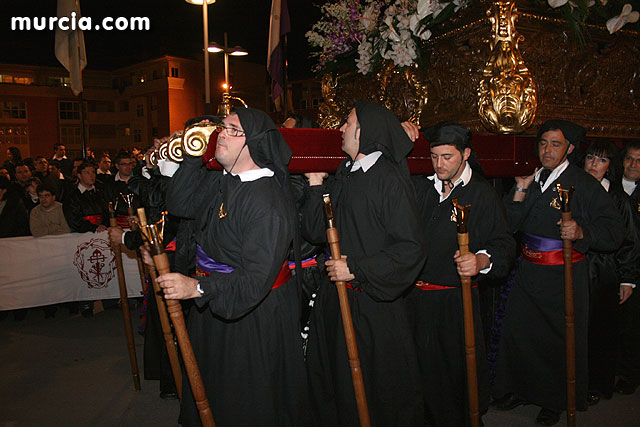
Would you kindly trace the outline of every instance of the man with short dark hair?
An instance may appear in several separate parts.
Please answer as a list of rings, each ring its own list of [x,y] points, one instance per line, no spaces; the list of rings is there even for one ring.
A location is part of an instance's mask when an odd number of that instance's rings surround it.
[[[123,228],[129,229],[128,210],[128,205],[126,201],[123,197],[131,194],[132,207],[134,211],[141,206],[139,197],[132,192],[128,187],[128,183],[133,174],[133,169],[136,165],[136,161],[132,157],[130,153],[125,151],[120,151],[113,161],[118,172],[112,176],[103,175],[102,180],[104,191],[106,201],[114,203],[114,207],[117,215],[118,225]]]
[[[515,243],[509,231],[502,202],[491,185],[483,178],[472,150],[470,131],[458,123],[442,123],[427,136],[431,149],[431,158],[435,174],[431,176],[416,176],[413,180],[416,190],[418,208],[425,226],[428,258],[418,277],[418,281],[408,297],[414,321],[414,333],[418,351],[427,424],[434,427],[465,426],[469,420],[466,373],[464,317],[462,307],[461,276],[471,277],[475,284],[472,291],[474,326],[480,413],[486,412],[489,401],[489,382],[479,304],[478,281],[487,277],[502,278],[507,276],[514,257]],[[462,206],[471,205],[467,225],[470,253],[461,256],[458,249],[457,220],[453,207],[454,198]]]
[[[70,229],[63,214],[62,204],[55,200],[55,194],[52,189],[44,185],[37,186],[37,192],[40,204],[33,208],[30,214],[30,226],[31,232],[34,237],[39,237],[47,235],[55,235],[69,233]]]
[[[29,235],[28,213],[20,196],[10,190],[11,184],[9,180],[4,176],[0,176],[0,238],[23,236]]]
[[[56,160],[60,162],[60,170],[65,177],[72,177],[72,171],[73,165],[71,161],[67,158],[66,153],[66,149],[65,145],[60,143],[56,143],[53,147],[54,153],[52,160]]]
[[[111,175],[111,170],[110,172],[111,164],[111,160],[109,156],[107,155],[102,155],[99,160],[97,172],[98,175]]]
[[[530,176],[516,178],[516,185],[504,200],[511,231],[520,233],[522,250],[516,273],[515,283],[510,292],[501,334],[495,387],[496,409],[508,410],[525,403],[532,403],[542,407],[535,422],[544,425],[555,425],[559,420],[560,414],[567,406],[565,359],[565,329],[563,239],[573,241],[573,269],[575,329],[576,404],[578,410],[586,410],[588,385],[587,354],[587,328],[589,304],[588,267],[585,255],[588,251],[613,252],[620,246],[624,237],[621,217],[607,193],[597,180],[582,169],[569,162],[568,157],[585,138],[586,132],[581,126],[564,120],[549,120],[542,125],[537,135],[537,149],[542,168]],[[571,202],[572,221],[562,221],[557,183],[566,191],[575,186]]]
[[[83,163],[78,168],[77,176],[78,180],[78,184],[65,200],[63,204],[63,209],[68,225],[73,232],[99,232],[107,230],[108,221],[107,206],[102,191],[95,188],[95,183],[96,175],[94,166],[88,163]]]
[[[640,292],[635,291],[626,302],[619,307],[619,357],[617,371],[619,377],[614,390],[621,394],[634,394],[640,383]],[[625,144],[623,155],[623,170],[622,185],[625,192],[630,196],[635,212],[640,215],[640,189],[637,184],[640,179],[640,141],[633,141]],[[636,233],[640,233],[640,217],[636,216]]]

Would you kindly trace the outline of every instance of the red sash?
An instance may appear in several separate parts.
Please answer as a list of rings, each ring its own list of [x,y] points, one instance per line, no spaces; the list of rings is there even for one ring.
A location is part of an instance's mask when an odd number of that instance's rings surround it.
[[[457,289],[459,288],[457,287],[443,286],[425,282],[421,281],[418,281],[415,283],[415,287],[421,290],[425,291],[436,290]],[[478,287],[477,283],[472,285],[473,289]]]
[[[292,276],[290,271],[288,267],[288,263],[286,260],[281,268],[279,273],[275,280],[273,286],[272,284],[271,290],[276,289],[287,283]],[[208,277],[211,273],[203,270],[196,266],[196,271],[193,277]]]
[[[91,222],[92,224],[97,226],[103,224],[103,215],[99,214],[95,215],[90,215],[83,217],[83,221],[84,220]]]
[[[176,239],[174,239],[166,245],[165,250],[166,251],[170,251],[175,252],[176,250]]]
[[[129,221],[128,218],[130,218],[126,215],[118,214],[116,215],[117,221],[117,223],[121,228],[125,228],[129,229],[130,227]]]
[[[529,262],[540,265],[564,265],[563,250],[546,251],[546,252],[535,250],[521,245],[521,257]],[[581,261],[586,258],[585,254],[579,252],[574,249],[572,252],[572,261],[573,263]]]

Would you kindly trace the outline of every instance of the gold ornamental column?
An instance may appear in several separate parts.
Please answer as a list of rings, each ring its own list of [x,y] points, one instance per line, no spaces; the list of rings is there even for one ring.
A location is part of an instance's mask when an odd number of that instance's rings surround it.
[[[486,12],[492,24],[491,54],[486,64],[478,90],[478,113],[482,123],[489,131],[505,134],[522,133],[533,121],[537,107],[537,97],[535,84],[529,71],[525,65],[517,45],[524,38],[515,30],[515,21],[517,17],[517,9],[515,5],[515,0],[498,0],[492,2],[491,9]]]

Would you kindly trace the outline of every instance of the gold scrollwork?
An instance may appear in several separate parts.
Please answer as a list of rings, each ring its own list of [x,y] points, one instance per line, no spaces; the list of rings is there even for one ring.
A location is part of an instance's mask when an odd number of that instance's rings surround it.
[[[537,105],[536,87],[531,75],[518,49],[518,43],[524,38],[515,30],[515,21],[517,17],[517,9],[515,5],[515,0],[500,0],[492,2],[492,9],[487,11],[493,28],[490,57],[486,64],[478,89],[478,113],[484,126],[491,131],[508,134],[521,132],[531,125],[535,116]]]
[[[412,122],[419,126],[420,117],[424,108],[428,101],[428,91],[426,82],[423,73],[420,74],[417,63],[399,70],[392,62],[389,62],[377,75],[381,90],[379,98],[381,103],[393,111],[394,107],[392,101],[399,96],[402,96],[404,106],[409,110],[411,115],[407,120]],[[399,93],[391,83],[393,79],[398,79],[404,82],[409,90],[408,93],[404,91]]]
[[[332,73],[326,73],[322,79],[321,88],[324,101],[319,107],[318,120],[321,127],[327,129],[335,129],[339,127],[341,123],[341,117],[338,105],[337,106],[336,99],[338,82],[338,78],[333,77]]]

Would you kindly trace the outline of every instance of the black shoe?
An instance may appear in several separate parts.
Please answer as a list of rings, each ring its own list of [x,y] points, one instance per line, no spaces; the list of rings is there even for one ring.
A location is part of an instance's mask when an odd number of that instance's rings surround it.
[[[560,413],[546,408],[542,408],[536,418],[536,424],[547,426],[552,426],[558,423],[560,419]]]
[[[160,396],[161,399],[166,400],[174,400],[178,399],[178,394],[175,392],[161,392],[159,396]]]
[[[595,391],[589,391],[587,397],[587,405],[589,406],[593,406],[599,403],[601,396],[599,392]]]
[[[496,410],[503,411],[508,411],[513,409],[519,406],[528,404],[527,402],[517,397],[512,393],[510,393],[499,399],[495,399],[492,403],[492,407],[493,405]]]
[[[617,393],[627,395],[634,394],[637,388],[637,384],[634,384],[629,381],[623,377],[620,377],[615,386],[615,390]]]

